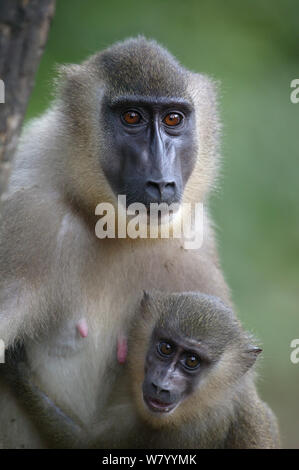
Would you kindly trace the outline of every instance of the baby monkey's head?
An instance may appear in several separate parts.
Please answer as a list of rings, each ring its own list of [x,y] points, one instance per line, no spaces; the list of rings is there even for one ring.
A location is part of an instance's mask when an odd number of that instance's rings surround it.
[[[246,383],[245,373],[252,367],[261,349],[252,344],[252,338],[243,331],[232,310],[225,305],[218,298],[199,293],[182,293],[168,294],[154,291],[153,293],[145,293],[129,339],[128,361],[132,379],[133,390],[141,416],[155,426],[164,425],[202,415],[222,402],[224,395],[233,395],[234,388]]]

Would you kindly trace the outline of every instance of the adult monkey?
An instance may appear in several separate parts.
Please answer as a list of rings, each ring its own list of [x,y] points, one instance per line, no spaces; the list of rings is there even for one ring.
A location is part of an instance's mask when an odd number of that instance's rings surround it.
[[[203,246],[197,250],[185,251],[183,239],[153,240],[110,239],[98,240],[95,235],[95,206],[103,201],[116,205],[117,194],[126,194],[128,203],[143,202],[148,206],[150,202],[205,202],[209,190],[213,184],[217,167],[219,126],[217,117],[214,85],[207,77],[186,71],[165,49],[141,37],[120,43],[92,57],[81,65],[63,67],[60,74],[58,96],[50,110],[27,129],[20,147],[3,207],[0,240],[0,335],[7,347],[21,340],[24,344],[34,383],[63,410],[73,412],[85,426],[99,420],[119,369],[114,364],[115,346],[119,333],[126,330],[144,289],[158,288],[167,291],[199,291],[217,296],[229,303],[229,293],[220,270],[212,232],[207,213],[205,218]],[[4,447],[47,447],[47,442],[40,435],[6,383],[2,379],[0,411],[1,437]]]

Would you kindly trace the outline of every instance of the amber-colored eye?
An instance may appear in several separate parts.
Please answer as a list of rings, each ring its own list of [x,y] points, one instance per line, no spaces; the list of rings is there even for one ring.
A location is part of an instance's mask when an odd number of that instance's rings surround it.
[[[174,127],[180,124],[182,120],[182,116],[180,114],[176,113],[168,113],[163,120],[164,123],[168,126]]]
[[[200,363],[199,357],[194,354],[189,354],[186,356],[185,363],[186,367],[190,369],[194,369],[198,367]]]
[[[123,118],[126,123],[131,125],[135,125],[141,122],[141,118],[140,114],[135,111],[127,111],[127,112],[123,114]]]
[[[158,351],[164,356],[168,356],[172,354],[173,350],[173,346],[170,344],[166,342],[160,342],[158,346]]]

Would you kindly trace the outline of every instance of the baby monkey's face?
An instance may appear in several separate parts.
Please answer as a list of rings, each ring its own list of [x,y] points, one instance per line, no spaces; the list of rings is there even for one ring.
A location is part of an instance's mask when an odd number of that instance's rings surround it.
[[[166,294],[158,293],[145,296],[143,303],[141,330],[135,327],[131,351],[131,369],[135,371],[135,358],[139,355],[137,379],[134,384],[139,410],[144,419],[149,421],[153,426],[175,423],[178,417],[186,419],[195,413],[199,416],[207,408],[212,407],[236,386],[244,375],[253,365],[261,349],[252,343],[253,338],[242,329],[232,310],[215,297],[199,293]],[[141,360],[142,340],[144,347]]]
[[[210,364],[210,360],[205,351],[202,344],[194,340],[160,327],[156,327],[151,338],[145,362],[145,376],[143,384],[143,399],[149,411],[158,414],[163,414],[172,412],[189,396],[195,391],[204,372]]]

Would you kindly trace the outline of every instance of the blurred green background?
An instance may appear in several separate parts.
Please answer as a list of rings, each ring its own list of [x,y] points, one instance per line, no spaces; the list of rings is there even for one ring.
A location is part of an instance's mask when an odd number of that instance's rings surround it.
[[[216,224],[222,263],[227,280],[231,288],[237,311],[246,327],[258,336],[264,348],[263,359],[260,363],[259,388],[262,396],[276,412],[280,422],[283,446],[299,448],[299,364],[295,365],[290,362],[290,341],[299,337],[299,180],[298,130],[299,104],[290,103],[290,81],[299,77],[299,23],[298,0],[205,1],[195,0],[156,0],[138,2],[131,0],[58,0],[56,14],[27,114],[27,119],[41,113],[49,104],[51,97],[51,85],[55,63],[76,62],[118,40],[141,33],[162,43],[187,67],[195,71],[206,73],[221,81],[220,111],[223,123],[223,159],[221,185],[212,197],[211,205]]]

